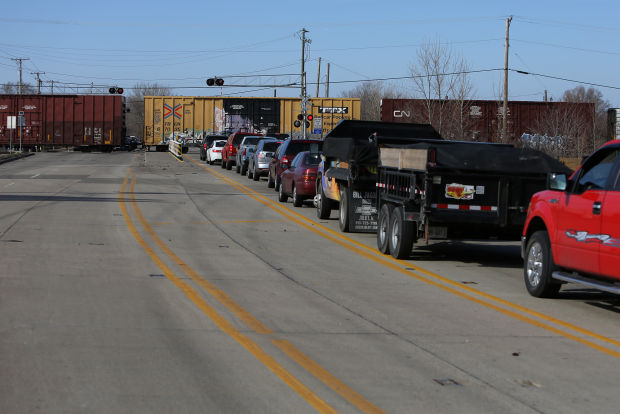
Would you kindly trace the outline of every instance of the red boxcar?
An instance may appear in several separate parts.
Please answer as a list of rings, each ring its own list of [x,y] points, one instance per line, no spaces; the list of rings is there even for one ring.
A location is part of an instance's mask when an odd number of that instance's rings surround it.
[[[446,139],[459,139],[474,140],[484,142],[499,142],[501,137],[503,102],[488,100],[468,100],[460,102],[452,100],[434,101],[429,102],[433,107],[433,125]],[[573,129],[578,128],[577,134],[583,137],[587,140],[591,139],[594,124],[594,104],[588,103],[548,102],[536,101],[508,101],[508,142],[515,142],[524,134],[543,134],[553,135],[553,129],[549,124],[563,118],[569,120]],[[391,122],[428,123],[427,110],[428,101],[421,99],[383,99],[381,107],[381,120]],[[439,127],[438,108],[441,104],[444,109],[444,116],[441,131]]]
[[[125,135],[125,116],[123,96],[114,95],[0,95],[0,146],[8,147],[11,133],[6,119],[10,116],[18,116],[23,112],[24,124],[21,129],[22,147],[26,149],[36,149],[40,147],[76,147],[84,149],[93,149],[110,150],[121,145]],[[13,147],[19,147],[20,130],[19,125],[13,132]]]

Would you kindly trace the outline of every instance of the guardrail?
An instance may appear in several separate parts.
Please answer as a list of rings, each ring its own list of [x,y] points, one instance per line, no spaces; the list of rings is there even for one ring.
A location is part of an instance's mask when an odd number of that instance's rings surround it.
[[[182,152],[182,146],[181,142],[176,141],[172,140],[169,140],[169,152],[173,155],[178,159],[183,161]]]

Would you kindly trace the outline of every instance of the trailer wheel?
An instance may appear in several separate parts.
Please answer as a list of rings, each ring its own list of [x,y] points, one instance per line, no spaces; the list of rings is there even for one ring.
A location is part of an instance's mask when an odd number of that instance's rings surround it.
[[[389,241],[390,219],[392,214],[393,208],[392,204],[384,203],[379,212],[377,232],[377,247],[380,252],[384,254],[389,254]]]
[[[549,238],[546,231],[538,231],[532,234],[528,241],[526,249],[526,255],[524,263],[524,278],[526,287],[528,291],[532,296],[541,298],[546,297],[552,297],[556,295],[561,287],[561,283],[553,280],[551,276],[556,267],[553,261]]]
[[[317,193],[318,197],[317,202],[317,217],[320,219],[329,219],[331,212],[331,200],[327,199],[323,191],[322,180],[320,176],[317,179]]]
[[[389,246],[390,254],[397,259],[404,259],[409,257],[413,246],[413,231],[414,229],[413,222],[404,220],[404,216],[402,207],[398,207],[393,209],[390,219]]]
[[[339,216],[339,227],[342,232],[349,232],[350,225],[349,204],[349,190],[347,186],[340,185],[340,193]]]

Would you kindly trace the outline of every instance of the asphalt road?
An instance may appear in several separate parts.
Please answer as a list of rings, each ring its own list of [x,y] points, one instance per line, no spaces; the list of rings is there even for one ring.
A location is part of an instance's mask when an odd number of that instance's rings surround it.
[[[556,413],[617,412],[620,401],[620,298],[575,286],[565,287],[557,300],[530,298],[523,285],[518,243],[441,243],[416,247],[409,260],[397,261],[376,251],[374,234],[340,234],[336,220],[318,220],[311,204],[299,209],[277,202],[274,190],[232,172],[198,162],[198,153],[191,152],[182,163],[167,153],[141,152],[104,154],[46,153],[0,165],[0,413],[292,413],[317,412],[464,413]]]

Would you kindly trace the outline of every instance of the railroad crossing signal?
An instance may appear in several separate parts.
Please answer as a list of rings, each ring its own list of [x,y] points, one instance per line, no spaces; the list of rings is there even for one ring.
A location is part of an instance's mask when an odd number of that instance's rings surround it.
[[[302,126],[302,122],[305,122],[305,127],[308,128],[310,127],[310,123],[313,119],[313,115],[309,114],[305,116],[305,121],[304,119],[304,115],[302,114],[298,114],[297,116],[297,120],[294,121],[294,126],[298,128]]]
[[[109,88],[109,93],[112,94],[123,94],[124,90],[125,89],[121,88],[114,86],[116,87],[113,87]]]
[[[222,86],[224,85],[224,81],[222,78],[214,77],[206,80],[207,85],[210,86]]]

